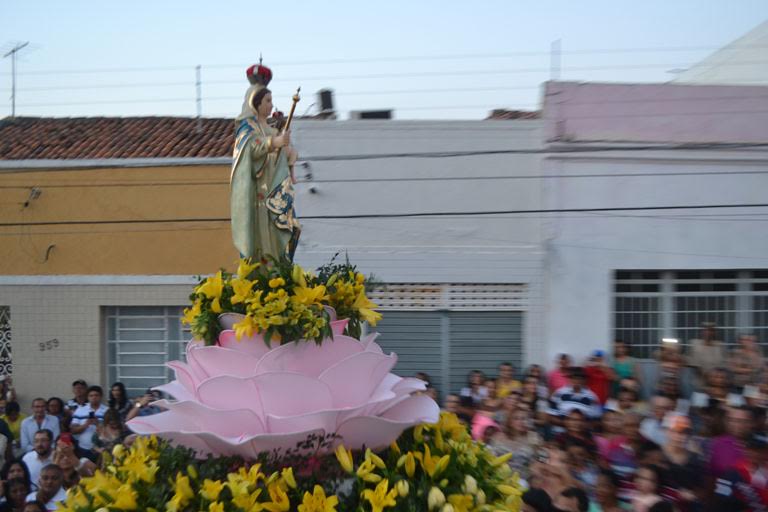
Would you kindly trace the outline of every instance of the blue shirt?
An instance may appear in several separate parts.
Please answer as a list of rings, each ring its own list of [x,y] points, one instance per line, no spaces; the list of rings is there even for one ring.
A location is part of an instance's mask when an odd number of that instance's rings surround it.
[[[20,445],[23,453],[27,453],[33,449],[34,436],[39,430],[46,429],[50,430],[53,434],[53,442],[57,439],[60,434],[60,423],[58,418],[54,416],[46,414],[41,424],[39,424],[34,416],[30,416],[24,419],[21,424],[20,434]]]

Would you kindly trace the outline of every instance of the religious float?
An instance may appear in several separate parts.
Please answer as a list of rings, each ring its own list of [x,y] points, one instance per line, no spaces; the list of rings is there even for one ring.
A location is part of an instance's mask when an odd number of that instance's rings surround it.
[[[237,123],[231,183],[232,230],[234,242],[242,257],[235,272],[220,271],[201,280],[190,296],[192,304],[184,313],[194,338],[186,346],[185,361],[168,362],[177,378],[158,389],[171,398],[157,402],[164,412],[132,419],[128,426],[139,435],[130,447],[117,446],[96,474],[72,488],[60,510],[73,512],[142,511],[169,512],[241,512],[422,511],[519,511],[521,490],[504,457],[496,457],[474,440],[454,415],[440,412],[438,405],[424,393],[425,382],[392,374],[398,356],[384,353],[374,334],[362,335],[364,323],[373,328],[382,316],[367,295],[372,283],[353,264],[332,262],[310,273],[292,261],[301,230],[293,210],[293,165],[298,155],[290,144],[290,125],[298,94],[287,119],[272,115],[269,69],[259,64],[247,69],[250,85]]]

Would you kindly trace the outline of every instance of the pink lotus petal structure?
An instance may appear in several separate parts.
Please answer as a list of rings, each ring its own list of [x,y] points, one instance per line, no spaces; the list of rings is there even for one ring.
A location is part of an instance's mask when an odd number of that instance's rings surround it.
[[[221,332],[218,346],[203,346],[193,341],[186,347],[186,362],[174,361],[167,364],[175,371],[176,380],[157,388],[177,399],[158,403],[168,410],[155,415],[135,418],[127,423],[135,433],[156,436],[193,449],[202,457],[208,455],[237,455],[252,459],[264,451],[293,449],[310,435],[338,434],[336,442],[352,449],[386,447],[407,428],[424,422],[433,423],[439,420],[439,407],[430,397],[414,393],[425,389],[425,383],[419,379],[399,377],[390,372],[397,360],[395,353],[386,355],[375,341],[375,334],[359,340],[340,334],[345,325],[340,325],[331,339],[327,339],[320,345],[310,342],[289,343],[268,348],[260,335],[237,340],[232,329]]]

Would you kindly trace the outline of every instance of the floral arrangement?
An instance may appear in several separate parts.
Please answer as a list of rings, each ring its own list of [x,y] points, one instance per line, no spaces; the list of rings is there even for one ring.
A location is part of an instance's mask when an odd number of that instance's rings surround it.
[[[319,268],[317,274],[311,273],[286,260],[265,260],[254,262],[249,259],[240,259],[236,273],[221,270],[212,276],[202,278],[190,296],[193,305],[184,312],[183,322],[191,326],[193,337],[213,346],[223,328],[218,318],[227,312],[239,315],[234,327],[237,337],[261,334],[267,344],[274,340],[284,343],[301,340],[312,340],[319,344],[325,339],[332,337],[330,307],[341,318],[348,320],[346,332],[350,336],[359,337],[363,321],[375,326],[381,316],[376,310],[377,306],[365,295],[374,284],[348,262],[344,264],[331,263]]]
[[[522,488],[506,463],[510,456],[494,457],[482,444],[474,442],[454,414],[443,413],[436,424],[422,424],[405,432],[385,450],[375,454],[370,449],[351,452],[332,437],[308,439],[291,454],[266,453],[249,462],[237,457],[211,457],[201,462],[190,449],[172,447],[154,437],[139,437],[130,449],[116,447],[110,460],[92,477],[82,479],[78,486],[69,490],[67,499],[61,510],[68,512],[132,511],[169,512],[204,511],[208,512],[295,511],[301,512],[386,511],[426,511],[449,512],[488,511],[519,511]],[[328,454],[328,447],[336,444],[335,454]]]

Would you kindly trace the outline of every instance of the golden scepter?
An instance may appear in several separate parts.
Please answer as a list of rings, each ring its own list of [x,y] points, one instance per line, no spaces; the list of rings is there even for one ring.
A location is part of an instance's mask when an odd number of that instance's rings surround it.
[[[285,134],[289,130],[295,111],[297,103],[301,100],[299,95],[301,87],[298,87],[296,92],[292,98],[292,103],[286,123],[281,134]],[[277,150],[275,162],[279,159],[281,153],[282,147]],[[290,166],[291,172],[292,170],[292,166]]]

